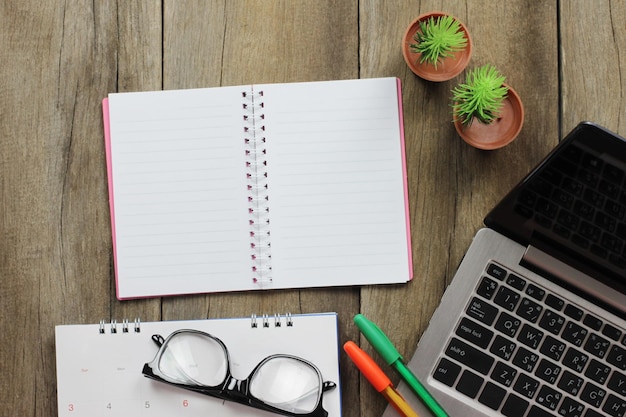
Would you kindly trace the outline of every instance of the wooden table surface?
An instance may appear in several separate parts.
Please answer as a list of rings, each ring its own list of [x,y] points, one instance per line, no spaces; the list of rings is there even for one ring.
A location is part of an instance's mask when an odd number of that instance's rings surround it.
[[[245,316],[255,313],[338,311],[341,341],[363,341],[351,320],[359,311],[377,322],[409,358],[459,262],[488,209],[581,120],[591,120],[626,136],[626,104],[622,85],[626,83],[626,2],[619,1],[558,0],[443,0],[155,1],[73,1],[7,0],[0,5],[0,327],[0,415],[5,416],[53,416],[57,415],[54,326],[139,316],[143,321]],[[402,82],[415,280],[402,285],[203,295],[121,302],[115,298],[101,105],[101,101],[109,92],[237,85],[241,84],[397,76]],[[471,68],[490,62],[503,72],[525,102],[526,122],[517,141],[503,149],[487,152],[469,147],[458,138],[451,122],[449,90],[455,82],[429,83],[414,76],[404,63],[399,45],[407,24],[420,13],[439,9],[456,15],[467,25],[475,42]],[[342,353],[341,359],[343,416],[380,417],[386,405]]]

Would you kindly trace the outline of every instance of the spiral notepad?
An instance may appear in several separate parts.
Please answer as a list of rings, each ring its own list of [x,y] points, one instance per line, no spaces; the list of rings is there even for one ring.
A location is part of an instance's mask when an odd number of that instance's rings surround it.
[[[151,415],[157,417],[181,416],[198,417],[214,416],[231,417],[258,417],[272,415],[266,412],[167,385],[142,376],[142,366],[154,358],[158,349],[151,338],[154,333],[166,337],[175,330],[186,329],[200,330],[219,338],[228,348],[233,376],[238,379],[245,379],[257,363],[269,355],[280,353],[302,357],[318,367],[324,380],[336,382],[338,387],[323,394],[323,405],[331,417],[341,417],[338,351],[337,316],[335,313],[266,315],[238,318],[181,321],[143,322],[136,320],[109,321],[98,324],[56,326],[56,356],[58,411],[58,417],[127,416]]]
[[[119,299],[194,293],[407,282],[412,276],[400,84],[396,78],[254,85],[167,91],[110,94],[103,102],[117,289]]]

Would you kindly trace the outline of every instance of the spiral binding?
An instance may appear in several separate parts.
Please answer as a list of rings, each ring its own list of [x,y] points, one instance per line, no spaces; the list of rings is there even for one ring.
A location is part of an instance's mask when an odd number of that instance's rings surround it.
[[[263,314],[260,318],[255,314],[251,314],[251,328],[267,328],[271,327],[272,320],[268,314]],[[291,313],[287,313],[283,316],[277,313],[273,317],[273,327],[283,327],[283,321],[286,327],[293,327],[293,318]]]
[[[261,287],[272,283],[269,205],[267,163],[265,158],[267,150],[265,146],[266,140],[264,135],[265,129],[263,107],[263,91],[255,92],[253,88],[248,92],[242,92],[244,114],[243,118],[244,124],[243,128],[245,145],[247,185],[249,207],[248,211],[249,219],[249,235],[250,241],[252,281]]]
[[[121,324],[121,333],[131,333],[131,326],[128,319],[124,319]],[[109,331],[112,335],[118,333],[118,324],[117,320],[111,320],[109,327]],[[136,318],[132,326],[132,332],[136,333],[140,333],[141,329],[141,323],[139,318]],[[107,322],[104,320],[100,320],[99,327],[99,334],[105,334],[107,327]]]

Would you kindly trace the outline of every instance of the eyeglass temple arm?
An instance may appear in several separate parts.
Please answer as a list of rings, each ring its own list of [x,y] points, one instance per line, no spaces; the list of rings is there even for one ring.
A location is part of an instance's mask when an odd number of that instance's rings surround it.
[[[153,334],[151,338],[155,344],[160,348],[164,344],[165,340],[161,335],[155,334],[154,336]]]

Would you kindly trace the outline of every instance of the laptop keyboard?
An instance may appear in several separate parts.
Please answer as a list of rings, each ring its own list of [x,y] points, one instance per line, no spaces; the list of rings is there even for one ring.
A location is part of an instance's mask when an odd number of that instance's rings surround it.
[[[622,417],[626,416],[626,330],[613,325],[499,265],[491,261],[487,267],[433,373],[435,379],[453,388],[460,393],[508,417],[597,417],[601,416]]]
[[[533,219],[539,226],[570,242],[579,250],[585,251],[595,257],[609,262],[619,269],[626,269],[626,246],[623,242],[626,238],[626,175],[624,170],[573,144],[563,152],[538,175],[520,195],[515,208],[516,212],[529,219]]]

